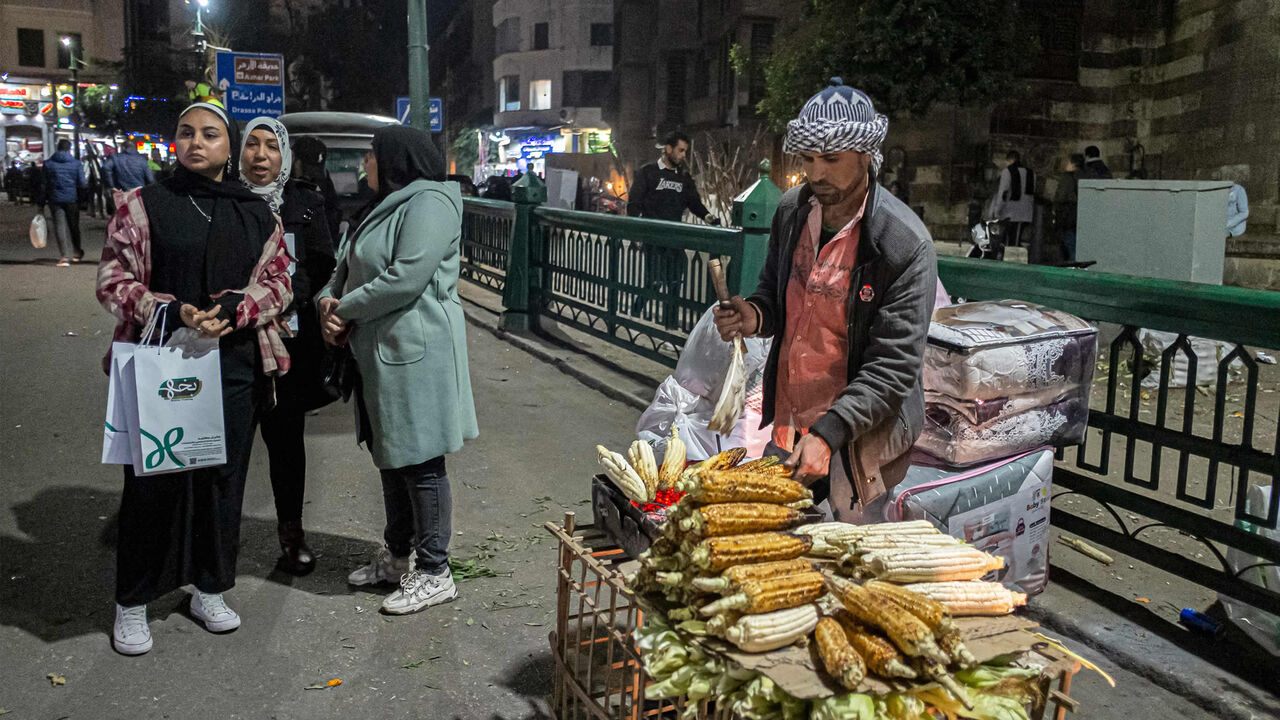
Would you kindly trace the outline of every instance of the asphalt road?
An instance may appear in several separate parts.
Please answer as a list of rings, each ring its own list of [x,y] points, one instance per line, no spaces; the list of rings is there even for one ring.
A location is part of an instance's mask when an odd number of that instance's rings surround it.
[[[637,414],[477,327],[469,327],[469,348],[482,437],[448,460],[455,501],[453,553],[500,574],[460,583],[460,600],[416,615],[391,619],[376,612],[381,594],[348,588],[344,576],[378,546],[382,514],[377,472],[354,443],[350,407],[334,404],[308,420],[309,485],[304,520],[320,560],[316,572],[298,579],[276,571],[275,521],[263,446],[257,444],[249,477],[238,584],[227,596],[245,622],[236,633],[211,636],[186,615],[187,591],[173,592],[151,606],[154,651],[136,659],[119,656],[110,649],[115,523],[121,477],[118,468],[98,464],[106,381],[99,364],[114,324],[94,301],[94,265],[53,268],[54,251],[30,249],[24,234],[31,211],[0,201],[0,452],[4,492],[0,520],[0,707],[16,718],[543,718],[553,665],[546,638],[554,620],[553,544],[540,524],[573,509],[589,517],[588,495],[596,442],[620,448],[632,437]],[[1214,714],[1108,661],[1099,662],[1119,683],[1111,690],[1095,673],[1081,673],[1071,694],[1084,704],[1077,718],[1215,718]],[[85,221],[86,250],[97,257],[103,223]],[[341,686],[312,690],[332,679],[342,679]],[[50,674],[65,677],[65,685],[53,685]]]

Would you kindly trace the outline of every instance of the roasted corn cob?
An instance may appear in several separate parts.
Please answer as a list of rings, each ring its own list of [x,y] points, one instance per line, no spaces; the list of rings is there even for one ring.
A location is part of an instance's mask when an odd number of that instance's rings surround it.
[[[765,456],[758,459],[746,462],[736,466],[735,469],[746,471],[761,471],[777,465],[781,462],[779,458],[775,456]]]
[[[914,658],[914,664],[918,674],[931,678],[937,682],[968,709],[973,709],[973,703],[964,689],[947,671],[945,665],[922,658]]]
[[[953,616],[1003,615],[1012,613],[1015,608],[1026,604],[1026,594],[1010,591],[998,583],[978,581],[950,581],[940,582],[917,583],[904,586],[909,590],[931,598],[943,604]]]
[[[827,574],[825,578],[827,585],[853,617],[860,621],[881,629],[905,655],[925,657],[945,665],[950,660],[937,645],[930,630],[924,623],[896,604],[879,602],[864,588],[849,580]]]
[[[731,468],[739,464],[745,457],[747,451],[745,447],[727,449],[705,461],[701,469],[720,470]]]
[[[833,616],[841,625],[851,646],[858,652],[871,672],[882,677],[913,678],[917,677],[917,673],[906,663],[903,655],[888,639],[859,622],[846,609],[840,609]]]
[[[630,499],[637,502],[650,502],[652,498],[644,481],[623,455],[609,450],[601,445],[596,445],[600,464],[604,467],[607,477]]]
[[[706,537],[785,529],[795,524],[803,515],[797,510],[770,503],[722,503],[703,506],[694,510],[687,516],[679,520],[679,528],[686,533]]]
[[[975,657],[963,643],[960,629],[955,626],[951,626],[936,636],[937,644],[951,659],[956,664],[965,669],[978,665]]]
[[[861,559],[862,566],[873,576],[878,579],[901,583],[949,581],[979,579],[990,571],[1004,568],[1004,560],[966,545],[954,547],[940,547],[878,551],[864,555]]]
[[[919,594],[900,586],[885,582],[872,580],[862,586],[875,597],[883,598],[889,602],[895,602],[926,624],[935,635],[954,629],[955,625],[942,604],[924,595]]]
[[[720,593],[735,592],[743,581],[757,579],[766,579],[810,571],[813,569],[810,562],[802,558],[788,560],[738,565],[726,569],[717,577],[696,577],[691,580],[691,586],[702,591]]]
[[[814,634],[819,654],[828,673],[847,689],[855,690],[865,677],[867,667],[862,657],[851,645],[842,626],[831,617],[823,617],[816,625]]]
[[[734,565],[793,559],[805,553],[811,545],[811,538],[772,532],[707,538],[690,549],[689,560],[694,567],[708,572],[719,572]]]
[[[673,488],[678,481],[681,474],[685,468],[687,449],[685,443],[680,439],[677,427],[673,423],[658,477],[658,487],[665,490]]]
[[[812,493],[798,482],[776,476],[734,470],[720,471],[704,470],[682,479],[677,488],[688,494],[692,500],[704,503],[757,502],[785,504],[812,499]]]
[[[757,614],[811,603],[824,593],[823,579],[821,574],[811,571],[778,577],[744,580],[739,585],[739,591],[702,607],[701,614],[707,617],[730,610],[738,611],[747,614]]]
[[[658,486],[659,474],[652,448],[648,443],[641,440],[635,440],[628,449],[628,458],[638,474],[644,482],[648,493],[651,498],[655,496]]]
[[[760,614],[743,616],[721,630],[724,638],[745,652],[765,652],[789,645],[807,636],[815,627],[819,619],[819,611],[816,605],[810,604],[803,606]],[[714,620],[708,624],[709,631],[717,624]]]
[[[948,547],[964,544],[958,538],[948,535],[938,533],[936,534],[904,535],[869,535],[858,538],[852,544],[848,545],[850,552],[865,553],[883,550],[889,550],[931,547]],[[839,538],[833,535],[833,539]]]

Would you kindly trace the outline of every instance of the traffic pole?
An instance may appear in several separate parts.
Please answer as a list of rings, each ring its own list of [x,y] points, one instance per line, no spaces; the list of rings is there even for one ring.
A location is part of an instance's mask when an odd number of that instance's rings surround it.
[[[426,7],[426,0],[408,0],[408,53],[409,69],[410,125],[430,135],[429,112],[430,83],[428,49],[428,21]]]

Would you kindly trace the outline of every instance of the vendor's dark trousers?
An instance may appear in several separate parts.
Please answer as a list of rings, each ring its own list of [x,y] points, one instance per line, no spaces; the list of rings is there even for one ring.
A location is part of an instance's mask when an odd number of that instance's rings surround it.
[[[71,203],[52,203],[55,235],[59,246],[59,251],[64,258],[78,258],[84,255],[82,248],[79,217],[80,209],[78,202]]]
[[[284,523],[302,520],[306,472],[306,456],[304,439],[305,415],[302,411],[277,408],[263,414],[261,421],[261,434],[268,451],[270,477],[278,523]]]
[[[403,557],[416,550],[415,568],[434,574],[441,574],[448,566],[448,545],[451,534],[451,495],[444,455],[415,465],[381,471],[385,507],[387,522],[384,534],[386,545],[394,556]]]

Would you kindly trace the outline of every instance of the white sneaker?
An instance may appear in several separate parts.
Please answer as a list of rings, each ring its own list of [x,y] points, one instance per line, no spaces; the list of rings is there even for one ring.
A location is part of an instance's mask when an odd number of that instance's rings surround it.
[[[147,620],[145,605],[127,607],[117,604],[117,609],[113,635],[113,646],[116,651],[124,655],[139,655],[144,654],[152,648],[153,643]]]
[[[399,615],[413,613],[431,606],[449,602],[457,597],[458,593],[450,571],[446,569],[442,575],[433,575],[421,570],[415,570],[401,576],[400,589],[387,596],[382,604],[382,610],[387,613]]]
[[[378,552],[373,562],[357,569],[349,574],[347,582],[351,585],[359,586],[392,583],[410,570],[410,557],[395,557],[387,547],[383,546]]]
[[[223,594],[203,594],[198,590],[194,590],[190,604],[190,610],[193,617],[202,622],[210,632],[219,633],[231,631],[239,627],[241,623],[240,617],[226,605]]]

